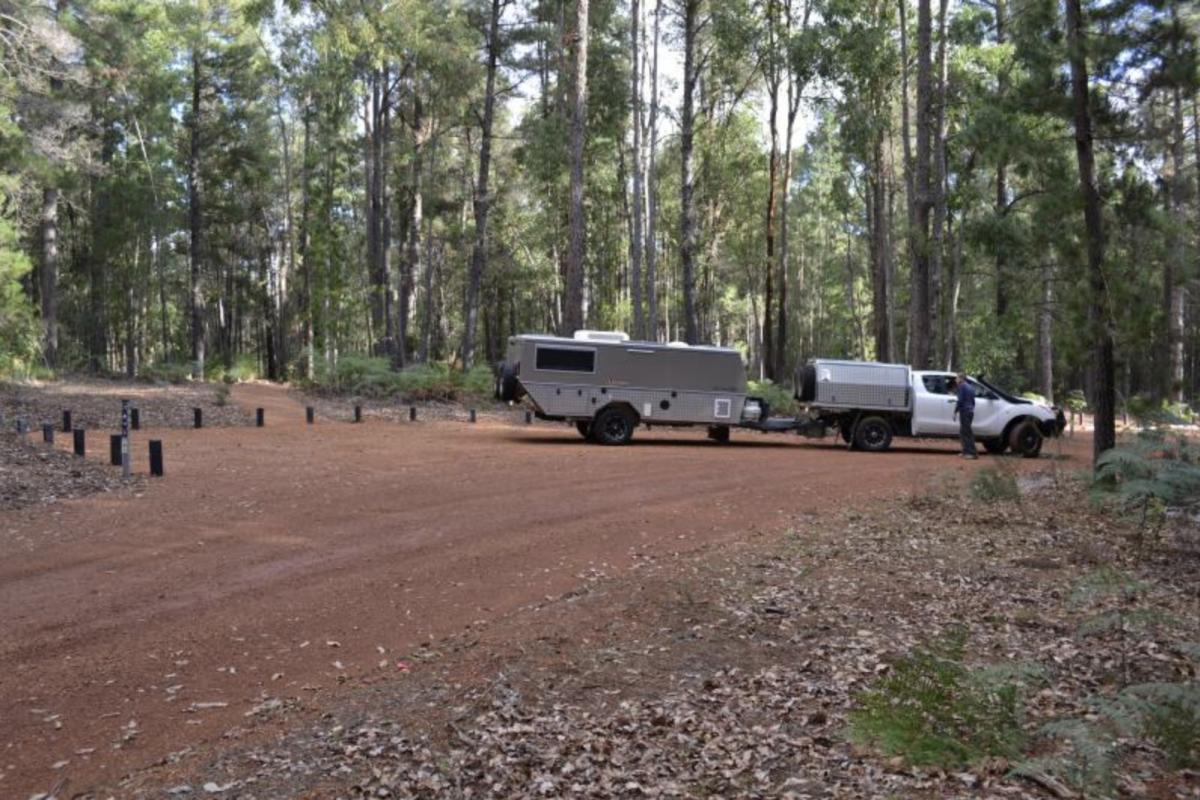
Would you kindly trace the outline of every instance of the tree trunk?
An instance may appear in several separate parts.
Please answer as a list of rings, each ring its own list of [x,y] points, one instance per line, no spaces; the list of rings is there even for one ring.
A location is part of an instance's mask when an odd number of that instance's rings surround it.
[[[1054,381],[1053,366],[1053,268],[1048,264],[1043,266],[1042,273],[1043,292],[1042,301],[1037,312],[1038,383],[1040,392],[1048,403],[1053,403],[1054,397],[1053,385]]]
[[[42,261],[40,277],[41,312],[43,332],[43,353],[46,365],[52,369],[57,366],[58,338],[57,308],[58,304],[58,209],[60,193],[56,187],[48,187],[43,190],[43,199],[40,218],[42,242]]]
[[[301,169],[301,213],[298,244],[301,264],[302,280],[300,305],[302,317],[302,344],[304,352],[304,375],[310,382],[314,377],[314,345],[313,270],[310,237],[310,213],[311,125],[310,99],[306,97],[302,111],[304,131],[303,136],[303,149]]]
[[[684,62],[682,106],[680,124],[681,156],[681,179],[680,252],[682,272],[684,311],[684,339],[689,344],[698,344],[698,325],[696,295],[695,254],[697,243],[697,225],[694,192],[694,171],[692,160],[694,145],[694,97],[698,80],[697,57],[698,18],[701,0],[684,0]]]
[[[1009,297],[1007,248],[1003,236],[1000,245],[995,252],[996,290],[995,301],[995,313],[998,320],[1003,318],[1008,314]],[[1007,214],[1008,203],[1007,161],[1002,151],[996,168],[995,191],[995,213],[998,221],[1003,222]],[[1006,0],[996,0],[994,7],[996,16],[996,45],[1003,46],[1006,42]],[[1007,89],[1006,74],[1002,66],[999,72],[998,81],[998,93],[1001,100],[1005,97]]]
[[[932,229],[930,248],[930,289],[929,308],[930,320],[929,329],[931,339],[939,339],[936,334],[941,328],[944,251],[944,232],[947,214],[945,126],[945,108],[947,89],[946,28],[947,0],[940,0],[938,23],[939,36],[936,65],[937,75],[937,85],[934,101],[934,117],[932,151],[932,169],[931,186],[933,210]],[[939,340],[935,349],[943,356],[944,342]]]
[[[765,218],[764,222],[766,246],[764,266],[763,364],[766,377],[774,381],[777,377],[775,373],[776,363],[774,333],[774,273],[776,269],[775,248],[775,218],[776,192],[779,157],[777,122],[779,81],[777,77],[768,79],[770,142],[770,150],[768,156],[768,181]]]
[[[410,318],[410,307],[415,280],[421,273],[421,254],[420,249],[423,219],[423,196],[424,152],[427,136],[423,101],[417,94],[413,100],[413,110],[411,126],[414,135],[410,184],[412,196],[408,220],[407,260],[401,282],[398,314],[397,341],[394,357],[396,365],[402,368],[408,364],[407,340]]]
[[[654,15],[653,53],[651,70],[649,122],[647,142],[648,156],[647,219],[645,242],[645,278],[647,309],[647,339],[654,341],[658,336],[658,314],[656,260],[657,250],[656,230],[657,214],[657,122],[659,106],[658,83],[658,61],[660,38],[660,23],[662,0],[656,0]]]
[[[639,56],[639,27],[641,11],[639,0],[631,0],[630,22],[631,80],[630,100],[631,106],[633,145],[633,182],[632,225],[630,244],[630,288],[633,316],[634,339],[642,340],[646,338],[643,308],[643,278],[642,271],[643,233],[643,201],[644,197],[643,178],[644,158],[641,134],[642,128],[642,101],[641,96],[642,62]]]
[[[189,243],[190,281],[189,305],[191,326],[191,356],[194,363],[194,376],[202,380],[204,375],[206,348],[205,325],[205,301],[202,280],[201,254],[202,250],[202,189],[200,171],[201,147],[200,124],[202,83],[201,76],[200,55],[194,46],[191,52],[192,72],[192,92],[191,113],[188,120],[189,138],[188,179],[190,245]]]
[[[915,183],[914,190],[914,225],[911,231],[913,258],[911,269],[911,287],[909,320],[910,340],[910,363],[914,368],[923,369],[929,367],[930,339],[929,256],[931,134],[934,122],[933,103],[931,43],[932,24],[930,0],[918,0],[917,45],[918,49]]]
[[[569,336],[585,325],[584,298],[586,231],[586,221],[584,207],[584,154],[586,139],[588,31],[588,0],[576,0],[576,16],[574,38],[575,49],[573,69],[570,140],[570,196],[568,208],[569,245],[566,269],[566,293],[562,335]]]
[[[1088,317],[1093,349],[1093,398],[1094,422],[1093,449],[1094,459],[1115,446],[1114,345],[1109,319],[1107,288],[1104,273],[1104,246],[1101,201],[1096,185],[1092,127],[1086,57],[1088,46],[1080,0],[1066,0],[1066,24],[1071,76],[1074,135],[1084,212],[1089,287],[1090,291]]]
[[[502,6],[501,0],[492,0],[487,42],[486,79],[477,180],[473,200],[475,236],[466,290],[462,355],[464,369],[470,369],[475,362],[476,332],[482,282],[487,268],[487,226],[490,207],[489,182],[495,99],[495,83],[500,44],[499,28]]]
[[[1186,205],[1187,179],[1185,172],[1185,133],[1183,116],[1182,91],[1176,86],[1172,93],[1172,139],[1170,148],[1173,173],[1169,185],[1171,212],[1174,222],[1170,237],[1171,249],[1165,262],[1165,309],[1168,352],[1165,392],[1164,396],[1174,403],[1183,403],[1184,381],[1184,330],[1186,295],[1188,210]]]
[[[890,341],[889,298],[890,292],[886,230],[888,222],[888,213],[886,205],[886,188],[884,184],[884,151],[883,130],[875,131],[872,151],[867,206],[870,235],[873,300],[873,330],[875,342],[875,358],[886,362],[890,357],[892,345]]]

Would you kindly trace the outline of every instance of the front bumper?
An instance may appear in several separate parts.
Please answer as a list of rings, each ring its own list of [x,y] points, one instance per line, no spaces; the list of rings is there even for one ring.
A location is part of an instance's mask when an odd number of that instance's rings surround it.
[[[1051,420],[1043,420],[1039,422],[1039,428],[1044,437],[1055,437],[1061,434],[1066,426],[1066,418],[1062,409],[1056,407],[1053,409],[1056,413],[1055,419]]]

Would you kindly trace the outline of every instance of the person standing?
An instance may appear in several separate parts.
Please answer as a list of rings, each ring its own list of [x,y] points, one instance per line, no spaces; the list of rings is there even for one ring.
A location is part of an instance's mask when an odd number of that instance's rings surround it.
[[[956,377],[956,393],[955,416],[959,422],[960,437],[962,448],[962,457],[968,459],[978,459],[972,427],[975,408],[976,395],[965,374],[960,372]]]

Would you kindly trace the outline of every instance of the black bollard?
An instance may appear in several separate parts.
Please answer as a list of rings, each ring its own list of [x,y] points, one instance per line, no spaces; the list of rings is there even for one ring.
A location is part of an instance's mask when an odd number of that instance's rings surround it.
[[[18,419],[16,425],[17,434],[24,440],[28,431],[27,422],[23,419]]]
[[[163,466],[163,449],[161,440],[149,440],[150,475],[162,477],[164,473]]]
[[[110,437],[110,462],[111,466],[122,466],[122,434],[112,434]]]
[[[256,408],[256,427],[260,427],[260,428],[265,426],[265,408]]]
[[[202,408],[194,408],[194,428],[198,429],[202,428]]]
[[[362,409],[361,405],[356,405],[354,408],[354,423],[362,423]]]
[[[409,417],[410,421],[417,421],[417,410],[415,406],[410,406],[409,413]]]
[[[469,412],[469,419],[470,423],[476,423],[476,410],[472,408]]]
[[[54,441],[54,426],[50,423],[43,423],[42,427],[43,439],[44,443],[52,444]]]
[[[140,410],[136,407],[130,408],[130,424],[132,430],[140,430]]]
[[[525,414],[525,424],[532,424],[532,412],[526,409]]]
[[[314,423],[314,408],[309,405],[306,409],[306,422],[310,425]]]
[[[72,421],[72,415],[70,410],[64,410],[62,413],[62,431],[65,433],[69,433],[73,430]]]
[[[75,455],[81,457],[85,456],[85,433],[83,429],[73,429],[74,447],[74,451]]]

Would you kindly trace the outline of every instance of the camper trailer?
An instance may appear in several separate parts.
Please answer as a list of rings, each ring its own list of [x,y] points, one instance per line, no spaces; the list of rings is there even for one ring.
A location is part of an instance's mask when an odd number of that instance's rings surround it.
[[[497,397],[508,402],[528,396],[539,418],[574,422],[581,435],[590,440],[612,445],[628,443],[637,424],[672,425],[707,425],[712,439],[727,440],[729,427],[759,420],[762,414],[761,402],[747,397],[747,384],[740,352],[730,348],[631,341],[625,333],[580,330],[572,338],[538,335],[522,335],[509,338],[507,357],[498,370]]]

